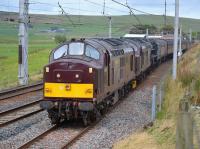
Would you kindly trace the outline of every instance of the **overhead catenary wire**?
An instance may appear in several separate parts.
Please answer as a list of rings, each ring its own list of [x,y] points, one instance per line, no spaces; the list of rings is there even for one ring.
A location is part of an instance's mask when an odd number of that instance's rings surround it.
[[[128,13],[128,11],[124,11],[113,7],[105,6],[105,7],[105,8],[110,9],[113,11],[121,12],[126,13]],[[94,2],[89,0],[83,0],[89,3],[100,7],[104,6],[105,5],[103,5],[99,3]]]
[[[74,3],[62,3],[62,8],[65,9],[75,10],[85,12],[96,13],[100,15],[101,14],[103,13],[101,12],[95,11],[83,9],[78,8],[68,7],[64,6],[64,4],[76,4]],[[39,4],[51,7],[58,8],[58,6],[50,3],[42,2],[41,2],[34,0],[35,1],[30,1],[29,4]],[[30,10],[34,10],[38,11],[36,10],[43,12],[48,12],[61,13],[58,11],[53,10],[49,11],[49,9],[42,9],[34,8],[30,8]],[[110,10],[124,13],[130,13],[127,11],[123,11],[125,10],[118,9],[114,7],[105,6],[105,8],[110,9]],[[146,12],[138,9],[132,8],[129,4],[129,8],[130,8],[134,11],[136,11],[144,14],[151,15],[156,15],[148,12]],[[94,5],[99,6],[97,7],[101,7],[104,5],[102,4],[88,0],[83,0]],[[0,2],[0,6],[5,7],[18,8],[16,9],[20,8],[17,6],[13,6],[2,4]],[[118,2],[116,0],[114,1]],[[145,4],[140,4],[143,5]],[[114,0],[110,0],[112,1]]]
[[[145,14],[150,15],[156,15],[148,12],[147,12],[137,9],[133,8],[126,3],[126,4],[121,3],[115,0],[110,0],[118,4],[128,8],[135,11]]]
[[[73,26],[74,28],[75,26],[75,25],[68,13],[66,13],[64,9],[62,7],[58,1],[58,6],[59,6],[62,12],[62,14],[65,14],[66,15],[68,19],[71,23]]]
[[[114,0],[111,0],[114,2],[118,4],[128,8],[136,19],[139,24],[142,24],[140,20],[139,19],[132,10],[130,6],[124,4]]]

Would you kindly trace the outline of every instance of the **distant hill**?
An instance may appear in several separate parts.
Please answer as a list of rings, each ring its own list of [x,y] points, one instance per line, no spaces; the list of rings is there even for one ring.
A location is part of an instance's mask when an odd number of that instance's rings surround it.
[[[59,30],[66,31],[66,34],[69,34],[70,37],[74,37],[81,36],[81,37],[88,36],[107,36],[108,28],[108,18],[104,16],[71,16],[70,15],[71,21],[72,19],[75,26],[74,28],[72,24],[66,16],[56,15],[47,15],[31,14],[30,17],[30,21],[31,25],[34,29],[33,30],[37,32],[43,32],[43,33],[51,31],[52,28],[59,28]],[[125,15],[123,16],[113,16],[112,19],[112,30],[113,36],[120,36],[130,31],[130,29],[133,25],[138,24],[134,16]],[[140,20],[142,24],[152,24],[159,28],[163,26],[164,19],[163,16],[157,15],[137,15],[137,16]],[[194,31],[200,31],[200,19],[182,18],[180,18],[180,21],[183,27],[183,31],[187,33],[188,32],[190,27]],[[7,22],[13,22],[13,24],[17,24],[18,20],[18,15],[17,13],[9,12],[4,12],[0,11],[0,22],[6,23]],[[172,17],[167,16],[167,23],[173,25],[173,21],[174,21],[173,17]]]

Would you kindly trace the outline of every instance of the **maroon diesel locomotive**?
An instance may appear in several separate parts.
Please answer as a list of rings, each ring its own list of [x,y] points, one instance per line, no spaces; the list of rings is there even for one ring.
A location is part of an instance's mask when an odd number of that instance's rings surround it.
[[[152,45],[143,40],[123,38],[122,39],[110,38],[92,38],[90,39],[84,39],[76,40],[74,39],[61,45],[53,50],[50,55],[49,64],[44,67],[44,99],[40,104],[42,108],[47,110],[52,123],[58,123],[63,119],[71,120],[72,119],[82,119],[86,126],[93,119],[98,118],[105,109],[116,102],[121,98],[125,97],[130,90],[136,87],[136,81],[143,79],[146,73],[148,72],[152,65]]]
[[[129,90],[136,85],[136,81],[135,60],[135,52],[133,47],[125,41],[117,39],[82,39],[80,40],[74,40],[65,43],[53,50],[50,55],[50,63],[44,67],[44,98],[41,103],[41,107],[47,110],[52,123],[58,123],[62,119],[75,119],[82,118],[85,125],[89,122],[92,117],[97,117],[103,109],[110,105],[114,104],[118,99],[124,97]]]

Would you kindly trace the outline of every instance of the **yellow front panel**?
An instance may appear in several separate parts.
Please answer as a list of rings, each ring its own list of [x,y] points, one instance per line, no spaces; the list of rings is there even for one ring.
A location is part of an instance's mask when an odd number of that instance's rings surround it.
[[[136,88],[137,84],[136,80],[132,81],[132,89]]]
[[[93,84],[84,84],[68,83],[45,83],[44,86],[44,97],[53,97],[70,98],[93,98]]]

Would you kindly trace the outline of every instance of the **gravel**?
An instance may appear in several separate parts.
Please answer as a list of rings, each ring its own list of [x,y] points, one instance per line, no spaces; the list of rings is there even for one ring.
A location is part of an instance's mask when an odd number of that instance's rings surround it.
[[[86,134],[71,147],[71,148],[76,149],[85,149],[96,148],[94,149],[112,148],[113,143],[135,132],[146,124],[148,124],[151,120],[151,88],[147,88],[143,90],[137,90],[130,94],[128,98],[126,99],[119,105],[109,114],[103,119],[91,130]]]
[[[11,124],[7,126],[0,129],[0,148],[3,149],[17,148],[18,147],[29,140],[36,136],[42,132],[50,128],[51,126],[46,110],[35,115],[21,120]]]

